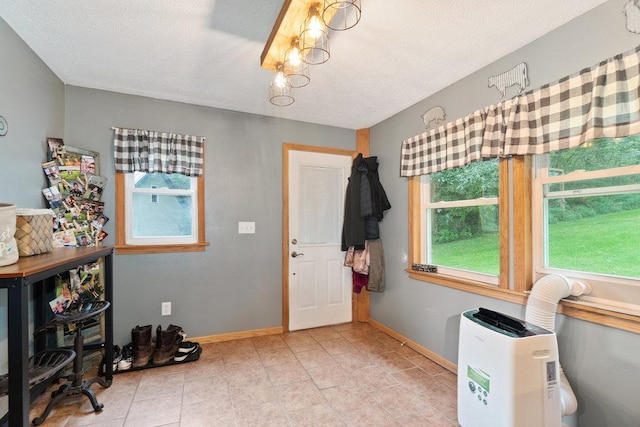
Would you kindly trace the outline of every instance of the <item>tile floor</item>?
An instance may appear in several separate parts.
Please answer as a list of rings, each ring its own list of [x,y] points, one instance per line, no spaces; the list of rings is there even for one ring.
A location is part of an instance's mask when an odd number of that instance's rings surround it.
[[[81,396],[61,402],[48,417],[43,426],[130,426],[134,427],[249,426],[456,426],[456,376],[383,332],[365,323],[351,323],[296,332],[209,344],[204,344],[201,358],[195,362],[117,374],[111,387],[104,389],[97,384],[92,385],[105,409],[95,414],[87,399]],[[49,393],[44,393],[34,404],[31,411],[31,419],[40,414],[48,401]]]

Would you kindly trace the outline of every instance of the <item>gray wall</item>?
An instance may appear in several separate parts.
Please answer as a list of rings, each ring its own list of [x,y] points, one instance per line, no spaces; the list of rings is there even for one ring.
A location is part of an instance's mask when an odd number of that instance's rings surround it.
[[[45,145],[47,136],[63,134],[64,124],[64,85],[18,36],[0,18],[0,116],[4,117],[8,124],[8,133],[0,138],[0,202],[17,204],[22,207],[40,207],[43,199],[40,191],[45,182],[41,164],[46,158]],[[7,304],[7,292],[3,289],[0,293],[0,372],[4,373],[7,369],[7,330],[6,326]]]
[[[0,115],[8,121],[8,133],[0,139],[0,154],[2,161],[0,172],[0,201],[16,203],[20,206],[40,206],[42,198],[40,191],[45,182],[41,164],[46,158],[46,136],[62,135],[64,128],[64,85],[55,75],[11,29],[0,17],[0,81]],[[37,191],[24,191],[32,187]],[[32,171],[26,173],[20,171]]]
[[[506,70],[521,62],[527,62],[532,89],[595,64],[602,60],[635,47],[640,41],[640,35],[626,32],[624,16],[621,12],[626,0],[613,0],[545,36],[371,128],[371,153],[379,157],[381,179],[394,207],[385,216],[380,229],[385,248],[387,287],[384,294],[371,294],[371,314],[373,318],[457,364],[457,342],[460,313],[468,309],[483,306],[523,318],[525,307],[407,278],[404,270],[407,266],[408,233],[407,180],[399,177],[400,149],[404,139],[424,132],[424,125],[420,116],[431,107],[443,106],[449,122],[500,100],[498,90],[487,87],[487,78]],[[579,400],[578,420],[580,426],[637,426],[640,419],[637,390],[640,377],[640,335],[560,316],[557,324],[561,362]],[[509,88],[507,97],[514,96],[517,89]]]

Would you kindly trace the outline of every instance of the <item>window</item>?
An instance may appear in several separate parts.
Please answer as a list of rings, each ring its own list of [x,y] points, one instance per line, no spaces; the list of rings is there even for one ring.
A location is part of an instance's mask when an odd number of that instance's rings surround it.
[[[114,154],[116,174],[116,248],[119,254],[137,253],[203,251],[208,244],[205,240],[204,207],[204,137],[139,129],[119,128],[114,128]]]
[[[591,295],[580,297],[580,303],[596,305],[629,314],[640,315],[640,135],[625,138],[593,140],[579,147],[538,156],[535,161],[534,198],[534,260],[536,277],[550,273],[560,274],[588,281],[593,287]]]
[[[421,241],[424,242],[421,251],[421,263],[436,267],[439,273],[473,279],[492,284],[498,284],[498,277],[500,270],[499,226],[500,222],[498,205],[499,187],[498,159],[472,163],[462,168],[446,170],[421,177]]]
[[[531,246],[531,158],[521,156],[472,163],[462,168],[445,170],[425,176],[414,176],[409,179],[409,231],[410,237],[409,260],[409,274],[412,278],[518,303],[525,303],[525,290],[530,289],[532,283]]]
[[[498,160],[497,176],[493,162],[473,163],[466,167],[409,179],[410,240],[409,274],[412,278],[522,304],[526,302],[525,293],[536,280],[547,274],[558,274],[588,282],[592,287],[592,294],[561,303],[561,312],[574,317],[640,333],[640,155],[640,135],[619,139],[594,140],[575,148],[537,156],[518,156]],[[421,264],[435,264],[436,271],[420,270]]]
[[[132,172],[130,173],[116,173],[116,203],[118,211],[116,246],[119,253],[137,253],[202,251],[206,245],[204,241],[204,181],[202,177],[189,177],[179,174]]]

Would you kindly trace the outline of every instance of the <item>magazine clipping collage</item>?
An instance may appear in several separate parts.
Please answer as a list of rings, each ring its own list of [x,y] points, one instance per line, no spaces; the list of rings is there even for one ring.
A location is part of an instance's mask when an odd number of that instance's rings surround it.
[[[104,203],[101,199],[108,180],[96,174],[97,166],[97,160],[94,156],[67,150],[62,139],[56,138],[47,138],[48,150],[47,161],[41,164],[49,185],[41,191],[55,215],[53,227],[53,247],[94,246],[108,236],[102,228],[110,219],[104,215]]]

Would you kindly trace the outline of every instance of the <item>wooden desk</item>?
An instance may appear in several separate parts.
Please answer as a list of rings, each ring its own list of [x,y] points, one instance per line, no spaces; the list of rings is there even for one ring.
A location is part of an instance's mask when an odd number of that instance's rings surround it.
[[[112,277],[113,263],[113,247],[80,247],[78,248],[57,248],[48,253],[29,257],[21,257],[17,263],[0,268],[0,288],[8,289],[8,358],[9,380],[9,411],[8,418],[9,426],[21,427],[30,425],[29,415],[30,403],[28,365],[29,367],[29,313],[28,309],[29,297],[29,287],[55,275],[85,264],[104,258],[104,277],[105,297],[107,301],[113,302],[113,281]],[[105,331],[104,338],[105,360],[105,378],[110,384],[113,377],[112,361],[113,357],[113,305],[105,313]]]

